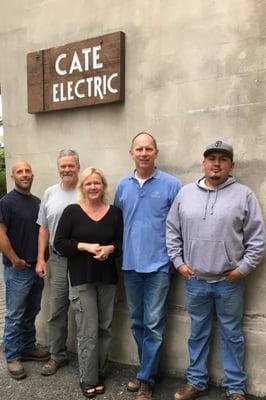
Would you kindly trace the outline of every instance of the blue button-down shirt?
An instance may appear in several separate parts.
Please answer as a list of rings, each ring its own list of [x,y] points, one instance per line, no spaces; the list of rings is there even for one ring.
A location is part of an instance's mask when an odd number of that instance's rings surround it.
[[[173,176],[156,169],[155,173],[141,186],[133,173],[125,177],[119,182],[115,196],[114,204],[122,210],[124,222],[123,255],[123,270],[134,270],[138,272],[154,272],[160,270],[167,272],[169,271],[169,259],[167,254],[165,232],[165,223],[167,215],[172,203],[181,187],[181,182]]]

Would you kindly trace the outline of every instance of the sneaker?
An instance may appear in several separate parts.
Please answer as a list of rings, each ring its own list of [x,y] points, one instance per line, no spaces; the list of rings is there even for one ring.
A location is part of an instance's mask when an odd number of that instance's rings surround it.
[[[50,358],[50,360],[42,367],[41,374],[45,376],[49,376],[55,374],[59,368],[60,368],[68,364],[68,360],[66,359],[58,361]]]
[[[152,394],[153,390],[153,386],[150,383],[143,381],[140,382],[140,387],[135,398],[137,400],[152,400],[153,398]]]
[[[246,400],[246,398],[244,394],[240,393],[233,393],[229,395],[226,397],[230,400]]]
[[[7,368],[9,375],[13,378],[18,380],[20,379],[24,379],[27,375],[24,368],[22,364],[19,360],[15,360],[17,361],[7,362]]]
[[[207,389],[203,390],[200,390],[189,384],[186,384],[178,389],[174,396],[175,400],[193,400],[201,396],[203,396],[208,394],[208,390]]]
[[[140,389],[141,383],[141,381],[139,379],[135,378],[131,380],[130,380],[127,385],[127,390],[131,392],[136,392]]]
[[[45,361],[49,360],[50,356],[50,353],[42,346],[38,344],[34,349],[30,350],[24,350],[21,355],[21,361]]]

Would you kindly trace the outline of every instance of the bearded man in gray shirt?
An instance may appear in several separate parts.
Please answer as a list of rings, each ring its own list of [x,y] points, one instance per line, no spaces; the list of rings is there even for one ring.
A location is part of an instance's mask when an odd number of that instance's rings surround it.
[[[40,225],[38,243],[38,256],[36,268],[36,273],[41,277],[48,276],[49,286],[49,303],[48,336],[48,347],[51,354],[51,358],[43,367],[41,372],[43,376],[47,376],[55,374],[59,368],[68,363],[66,348],[69,300],[67,272],[67,259],[59,254],[53,247],[54,238],[58,222],[62,213],[66,206],[76,202],[76,186],[78,179],[78,175],[80,168],[79,157],[76,151],[72,150],[62,150],[59,154],[57,161],[58,172],[61,179],[61,182],[48,188],[45,192],[41,202],[37,223]],[[45,258],[46,250],[49,243],[49,259],[46,264]]]

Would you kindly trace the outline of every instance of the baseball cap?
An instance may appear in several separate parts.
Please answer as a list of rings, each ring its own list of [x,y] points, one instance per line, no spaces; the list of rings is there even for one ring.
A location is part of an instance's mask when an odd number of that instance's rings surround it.
[[[224,153],[232,159],[233,159],[233,147],[230,145],[220,140],[217,140],[216,142],[206,147],[205,152],[204,150],[203,156],[206,157],[210,154],[214,152],[220,152]]]

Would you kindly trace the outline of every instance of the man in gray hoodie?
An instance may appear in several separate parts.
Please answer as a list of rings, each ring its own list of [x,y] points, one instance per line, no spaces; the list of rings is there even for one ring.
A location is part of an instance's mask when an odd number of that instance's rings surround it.
[[[256,267],[262,258],[265,247],[265,228],[261,212],[255,195],[248,187],[238,183],[230,174],[234,166],[232,146],[221,141],[217,141],[207,147],[204,153],[203,168],[205,176],[194,183],[184,186],[179,192],[168,214],[166,239],[169,257],[180,274],[186,279],[185,296],[186,304],[191,320],[191,333],[188,343],[190,359],[190,364],[187,370],[187,384],[179,388],[175,394],[175,400],[192,400],[207,393],[208,377],[207,363],[213,316],[213,310],[215,310],[221,333],[221,358],[224,371],[224,384],[228,398],[232,400],[245,400],[245,386],[246,374],[243,369],[244,343],[241,326],[243,313],[244,277]]]

